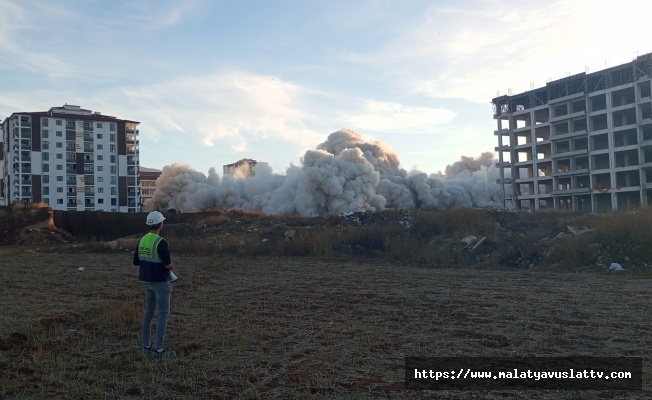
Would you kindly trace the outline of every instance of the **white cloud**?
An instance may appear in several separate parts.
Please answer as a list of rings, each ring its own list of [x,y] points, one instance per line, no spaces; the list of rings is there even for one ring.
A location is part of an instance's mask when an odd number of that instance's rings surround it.
[[[418,107],[413,107],[395,103],[375,101],[370,101],[365,104],[361,113],[352,115],[348,118],[351,127],[363,131],[367,130],[378,131],[402,131],[417,132],[431,129],[433,125],[445,124],[451,121],[457,114],[449,110],[440,108]]]
[[[201,9],[205,1],[201,0],[186,0],[182,1],[162,0],[131,0],[128,5],[131,10],[128,14],[128,19],[141,26],[148,29],[155,29],[171,27],[177,25],[183,21],[189,16]]]
[[[531,81],[537,87],[544,86],[547,78],[558,79],[570,74],[584,72],[587,65],[594,71],[605,68],[604,59],[610,57],[611,66],[631,61],[637,49],[641,55],[652,50],[648,37],[648,17],[652,11],[652,3],[633,0],[621,0],[617,7],[605,0],[592,0],[537,2],[511,2],[500,0],[464,1],[452,7],[433,6],[419,22],[375,54],[375,62],[393,67],[393,79],[409,90],[435,97],[461,98],[476,102],[488,102],[500,90],[502,95],[511,87],[515,93],[529,90]]]
[[[119,92],[111,91],[98,96],[106,106],[118,111],[127,118],[136,108],[139,113],[131,118],[146,122],[148,129],[143,129],[143,134],[157,141],[166,133],[178,132],[189,139],[210,147],[218,145],[240,151],[246,149],[248,140],[284,140],[303,146],[314,145],[322,135],[304,127],[304,121],[312,118],[309,110],[302,109],[302,98],[305,94],[302,88],[272,76],[264,76],[243,72],[228,72],[198,76],[177,78],[161,83],[126,88]]]

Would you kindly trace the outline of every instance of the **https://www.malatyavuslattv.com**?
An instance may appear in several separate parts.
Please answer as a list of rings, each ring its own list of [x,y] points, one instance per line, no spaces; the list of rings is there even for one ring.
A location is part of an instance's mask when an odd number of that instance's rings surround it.
[[[509,358],[467,357],[433,357],[429,358],[407,357],[406,361],[405,380],[407,387],[415,389],[445,390],[458,389],[551,389],[559,390],[620,389],[640,390],[642,386],[642,359],[634,357],[553,357]]]

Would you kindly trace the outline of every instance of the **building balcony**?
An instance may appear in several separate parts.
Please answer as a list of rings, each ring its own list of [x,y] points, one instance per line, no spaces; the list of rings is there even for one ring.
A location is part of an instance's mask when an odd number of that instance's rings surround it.
[[[552,141],[557,141],[576,137],[581,136],[586,136],[588,131],[584,130],[580,130],[582,131],[577,131],[559,135],[552,136],[550,139]]]
[[[586,116],[586,111],[581,111],[573,113],[572,113],[559,116],[553,117],[549,119],[549,123],[554,123],[560,121],[579,118],[585,116]]]
[[[577,194],[587,194],[591,193],[591,189],[587,187],[585,188],[565,189],[561,189],[553,190],[552,193],[553,196],[563,196]]]
[[[551,158],[555,159],[558,158],[563,158],[575,156],[580,155],[588,154],[588,149],[579,149],[581,150],[570,151],[553,154],[552,153]]]

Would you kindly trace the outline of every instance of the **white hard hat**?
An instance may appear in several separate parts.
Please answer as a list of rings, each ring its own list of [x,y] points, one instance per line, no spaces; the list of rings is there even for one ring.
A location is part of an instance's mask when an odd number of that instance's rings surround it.
[[[151,211],[147,216],[146,224],[149,226],[157,225],[161,223],[165,220],[165,217],[158,211]]]

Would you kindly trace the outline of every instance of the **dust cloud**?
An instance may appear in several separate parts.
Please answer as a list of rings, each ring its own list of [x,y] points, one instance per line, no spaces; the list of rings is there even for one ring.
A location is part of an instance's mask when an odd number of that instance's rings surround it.
[[[290,165],[284,175],[275,174],[266,163],[258,163],[254,168],[254,176],[248,177],[245,172],[220,177],[212,167],[206,175],[193,169],[189,165],[177,163],[164,167],[151,201],[145,206],[151,209],[165,210],[174,209],[180,212],[190,212],[208,209],[233,209],[256,210],[272,215],[298,215],[311,216],[362,211],[381,211],[387,208],[399,208],[429,210],[439,210],[455,207],[470,207],[499,206],[499,170],[494,166],[493,153],[485,152],[477,158],[463,157],[459,161],[447,166],[444,173],[427,174],[416,170],[408,171],[401,169],[398,156],[386,143],[365,141],[361,135],[352,130],[345,129],[330,134],[325,142],[306,152],[301,160],[301,166]]]

